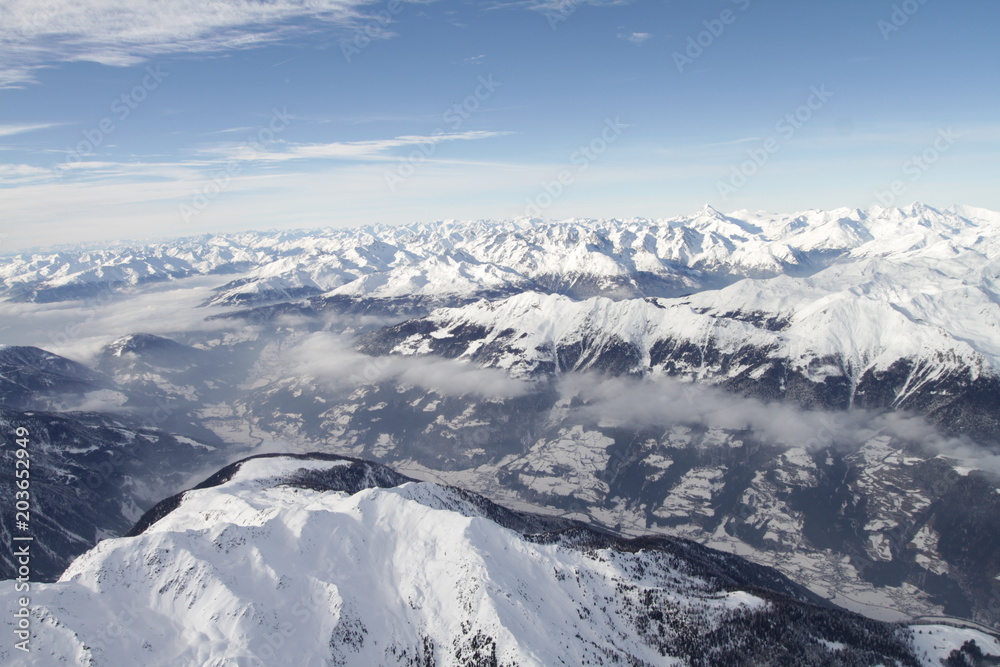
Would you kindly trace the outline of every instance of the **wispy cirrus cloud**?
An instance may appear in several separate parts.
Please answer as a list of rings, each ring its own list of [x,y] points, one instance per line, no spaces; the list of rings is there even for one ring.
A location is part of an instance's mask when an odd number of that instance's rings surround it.
[[[155,159],[124,161],[90,159],[78,161],[66,160],[51,168],[15,163],[0,163],[0,189],[30,185],[57,184],[110,184],[170,182],[175,185],[183,183],[189,188],[203,181],[206,174],[225,165],[244,162],[262,165],[299,161],[362,162],[379,162],[399,159],[398,149],[429,147],[442,142],[485,139],[513,134],[505,131],[467,131],[426,135],[405,135],[392,138],[360,141],[299,144],[277,142],[265,148],[255,147],[245,143],[227,142],[197,150],[194,155],[186,158],[160,161]]]
[[[52,179],[55,172],[50,169],[25,164],[11,163],[0,163],[0,187],[14,187],[26,184],[34,183]]]
[[[426,135],[404,135],[389,139],[303,144],[276,144],[263,151],[245,144],[220,146],[199,151],[202,155],[218,157],[231,160],[250,160],[266,162],[281,162],[293,160],[316,159],[337,159],[372,160],[393,159],[390,154],[393,149],[432,145],[449,141],[465,141],[492,138],[512,134],[505,131],[466,131],[461,132]]]
[[[157,55],[247,48],[275,41],[310,28],[333,25],[349,27],[365,20],[365,7],[375,4],[374,0],[272,0],[255,2],[236,0],[159,0],[155,2],[133,2],[126,0],[0,0],[0,43],[5,43],[5,62],[0,68],[0,88],[21,87],[33,81],[40,69],[62,62],[87,61],[113,66],[135,65]]]
[[[16,135],[37,130],[45,129],[57,126],[58,123],[23,123],[19,124],[0,124],[0,137]]]
[[[503,3],[504,7],[523,8],[546,12],[546,11],[565,12],[576,8],[582,5],[601,6],[616,6],[629,4],[630,0],[522,0],[520,1]]]
[[[0,178],[7,178],[30,177],[44,175],[49,175],[52,173],[49,169],[22,164],[0,164]]]

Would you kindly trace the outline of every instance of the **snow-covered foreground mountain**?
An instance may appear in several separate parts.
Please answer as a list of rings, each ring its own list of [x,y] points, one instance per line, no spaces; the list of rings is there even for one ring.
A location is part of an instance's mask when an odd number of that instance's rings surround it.
[[[349,363],[318,378],[291,376],[250,391],[246,409],[257,429],[313,449],[372,458],[450,483],[480,490],[496,500],[544,508],[635,534],[651,531],[683,535],[772,565],[801,583],[849,608],[891,619],[943,612],[995,625],[1000,573],[994,559],[1000,548],[1000,486],[995,475],[973,470],[972,454],[988,469],[996,470],[996,456],[942,433],[923,420],[890,412],[807,410],[670,379],[641,380],[568,373],[525,394],[498,395],[490,390],[498,378],[436,362],[406,367],[411,358],[371,358],[384,376],[336,387],[356,367]]]
[[[148,665],[491,665],[749,665],[753,664],[936,665],[971,640],[985,653],[1000,654],[1000,641],[981,632],[936,625],[907,627],[885,624],[814,603],[812,596],[774,572],[688,542],[666,538],[625,540],[567,521],[509,511],[471,493],[434,484],[413,482],[381,466],[334,457],[254,457],[228,467],[195,489],[159,504],[136,526],[131,537],[107,540],[77,560],[55,584],[33,585],[30,660],[6,643],[0,649],[3,664]],[[5,582],[0,597],[13,606],[13,582]],[[5,615],[8,637],[15,620]]]

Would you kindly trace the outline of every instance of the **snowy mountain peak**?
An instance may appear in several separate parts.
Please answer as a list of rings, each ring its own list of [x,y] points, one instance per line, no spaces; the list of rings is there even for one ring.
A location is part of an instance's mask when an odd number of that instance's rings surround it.
[[[57,583],[33,586],[32,657],[44,660],[73,655],[80,663],[166,665],[189,664],[309,664],[310,660],[349,666],[387,665],[460,666],[495,664],[731,664],[764,660],[921,665],[912,631],[806,602],[814,598],[772,571],[682,540],[622,540],[573,523],[507,511],[473,494],[426,483],[415,483],[336,490],[348,477],[365,478],[381,468],[360,462],[309,457],[255,458],[219,474],[215,482],[181,495],[172,509],[139,535],[104,542],[80,557]],[[990,636],[963,630],[926,660],[945,655],[954,643],[973,637],[987,651],[1000,648]],[[13,665],[18,657],[8,643],[0,647],[0,660]],[[2,586],[0,596],[12,605],[13,585]],[[104,629],[115,623],[124,630],[110,637]]]
[[[343,288],[350,295],[374,275],[379,288],[365,293],[372,298],[395,298],[408,290],[424,294],[454,285],[457,271],[466,284],[452,287],[450,292],[468,297],[511,285],[533,285],[575,296],[671,296],[716,286],[744,278],[811,272],[844,258],[884,257],[946,241],[962,246],[971,232],[994,234],[1000,229],[1000,214],[964,206],[940,210],[920,203],[901,208],[841,209],[780,214],[740,211],[726,215],[708,205],[691,215],[658,220],[630,219],[553,221],[448,221],[391,227],[245,233],[183,239],[170,243],[13,255],[0,259],[0,293],[13,300],[42,302],[89,298],[111,289],[197,275],[230,273],[240,276],[222,287],[212,304],[233,305],[302,298]]]
[[[105,353],[118,357],[131,353],[141,353],[145,351],[162,349],[177,345],[175,342],[157,335],[142,333],[136,333],[127,335],[117,339],[108,345],[105,349]]]

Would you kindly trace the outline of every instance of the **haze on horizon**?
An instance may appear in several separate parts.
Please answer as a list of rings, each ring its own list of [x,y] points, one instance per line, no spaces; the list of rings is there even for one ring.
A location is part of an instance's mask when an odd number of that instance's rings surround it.
[[[1000,56],[993,34],[1000,6],[983,0],[954,3],[919,0],[836,3],[746,0],[680,1],[527,0],[515,2],[280,0],[249,5],[207,0],[196,15],[180,0],[133,5],[120,0],[89,0],[66,7],[24,0],[4,3],[0,37],[7,53],[0,80],[0,251],[67,243],[269,228],[335,227],[461,218],[667,217],[691,213],[707,203],[724,212],[741,209],[781,211],[926,202],[938,208],[961,203],[1000,211],[997,181],[1000,147],[996,77]]]

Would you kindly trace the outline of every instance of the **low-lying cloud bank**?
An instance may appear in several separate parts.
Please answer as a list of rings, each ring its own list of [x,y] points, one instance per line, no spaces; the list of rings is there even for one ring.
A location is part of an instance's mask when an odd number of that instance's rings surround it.
[[[678,424],[695,425],[731,431],[746,431],[760,441],[783,447],[803,447],[813,452],[830,447],[852,451],[879,435],[892,437],[898,445],[914,445],[927,454],[948,456],[967,466],[1000,475],[1000,454],[967,437],[947,436],[921,416],[900,412],[879,413],[858,409],[835,411],[805,409],[786,402],[766,402],[711,387],[669,378],[641,379],[603,376],[595,373],[575,373],[562,376],[554,384],[562,401],[572,401],[571,419],[596,425],[632,428],[665,427]],[[347,395],[353,388],[390,381],[420,387],[444,396],[468,395],[497,400],[514,398],[549,389],[551,385],[514,379],[499,369],[481,367],[469,362],[428,356],[367,356],[352,349],[350,336],[323,332],[309,335],[287,353],[290,373],[316,378]]]
[[[361,385],[390,381],[416,386],[446,396],[474,395],[485,398],[507,399],[525,395],[533,391],[533,384],[511,378],[502,370],[482,367],[466,362],[435,357],[415,356],[411,357],[397,356],[370,357],[351,349],[349,337],[324,332],[308,335],[303,341],[288,352],[288,359],[293,373],[317,378],[334,388],[348,390]]]
[[[0,302],[0,319],[6,326],[0,325],[0,343],[15,345],[32,345],[83,363],[90,363],[103,346],[123,335],[141,332],[173,337],[180,333],[196,331],[213,331],[234,328],[234,323],[222,320],[207,320],[206,316],[215,314],[222,309],[199,308],[200,304],[214,294],[213,289],[224,279],[218,276],[196,276],[121,292],[105,291],[92,298],[54,303],[22,303],[10,301]]]
[[[774,402],[769,403],[731,393],[721,389],[668,378],[642,379],[606,377],[595,374],[575,374],[562,377],[557,385],[564,399],[576,398],[579,404],[575,409],[580,418],[602,425],[630,427],[665,427],[676,424],[700,424],[710,428],[748,431],[760,440],[784,447],[804,447],[811,451],[832,447],[853,450],[876,436],[889,436],[903,443],[917,445],[927,452],[953,458],[968,466],[1000,475],[1000,455],[966,437],[947,436],[921,416],[900,412],[877,413],[866,410],[829,411],[804,409],[788,403]]]

